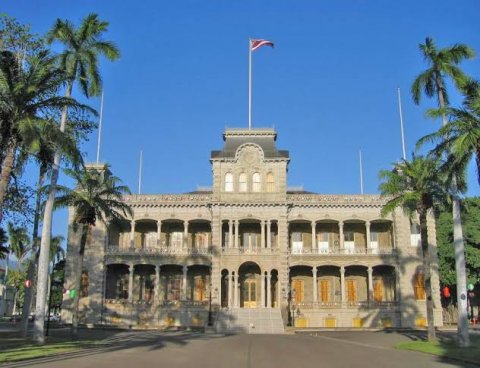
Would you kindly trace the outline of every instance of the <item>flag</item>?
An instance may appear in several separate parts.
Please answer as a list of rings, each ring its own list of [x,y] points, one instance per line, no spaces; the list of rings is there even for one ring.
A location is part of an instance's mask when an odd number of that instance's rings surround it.
[[[261,47],[265,45],[267,45],[273,48],[274,46],[273,42],[267,40],[261,39],[251,39],[250,42],[251,51],[254,51]]]

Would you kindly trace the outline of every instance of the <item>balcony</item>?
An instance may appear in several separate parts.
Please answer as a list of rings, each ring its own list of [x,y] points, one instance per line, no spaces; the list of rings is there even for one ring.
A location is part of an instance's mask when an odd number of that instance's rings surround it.
[[[111,245],[107,247],[106,252],[109,255],[212,255],[212,247],[198,248],[169,247],[162,246],[158,247],[144,247],[140,248],[134,247],[119,247],[115,245]]]
[[[338,301],[334,302],[303,302],[294,304],[296,308],[308,310],[323,309],[347,309],[351,308],[368,309],[377,309],[388,310],[395,309],[398,305],[398,303],[394,301],[384,301],[380,302],[368,301],[361,301],[351,302],[347,301],[343,302]]]

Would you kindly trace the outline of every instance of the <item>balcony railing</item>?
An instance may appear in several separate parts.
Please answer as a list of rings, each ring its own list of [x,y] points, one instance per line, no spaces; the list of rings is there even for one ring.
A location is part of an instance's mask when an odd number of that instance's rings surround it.
[[[194,248],[172,247],[144,247],[140,248],[132,247],[120,247],[113,245],[107,246],[107,254],[116,255],[182,255],[208,255],[212,254],[212,247],[204,248]]]
[[[305,255],[390,255],[396,253],[394,248],[357,248],[348,248],[342,249],[336,248],[332,248],[324,249],[326,248],[310,249],[290,249],[290,254],[294,256],[296,255],[300,256]]]
[[[370,301],[344,302],[338,302],[310,302],[292,303],[296,308],[309,310],[314,309],[342,308],[346,309],[350,308],[379,309],[392,309],[399,305],[395,301],[373,302],[375,301],[368,302]]]
[[[250,255],[248,254],[257,255],[259,254],[264,255],[275,254],[279,254],[280,251],[279,248],[245,248],[242,247],[238,248],[222,248],[222,253],[226,255]]]
[[[210,303],[207,301],[202,301],[180,300],[161,300],[156,304],[163,307],[207,307]],[[129,303],[128,299],[105,299],[105,304],[131,305],[150,305],[154,304],[154,300],[135,300]]]

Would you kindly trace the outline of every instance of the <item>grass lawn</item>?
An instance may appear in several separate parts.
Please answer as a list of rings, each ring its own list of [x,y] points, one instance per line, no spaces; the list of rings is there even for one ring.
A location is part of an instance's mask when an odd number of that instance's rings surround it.
[[[48,344],[43,346],[31,345],[26,345],[16,348],[0,350],[0,363],[18,361],[27,359],[44,357],[62,353],[78,351],[93,345],[94,343],[90,341],[77,341],[71,342],[60,342]]]
[[[434,342],[420,341],[411,341],[398,343],[395,347],[396,349],[405,350],[412,350],[435,355],[447,358],[455,359],[480,364],[480,338],[477,336],[470,336],[471,340],[471,346],[467,348],[460,348],[452,341],[438,341]]]

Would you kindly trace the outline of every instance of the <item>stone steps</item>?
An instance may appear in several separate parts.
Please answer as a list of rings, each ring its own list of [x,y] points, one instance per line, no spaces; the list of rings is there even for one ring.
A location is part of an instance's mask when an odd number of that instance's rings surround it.
[[[284,333],[284,327],[280,309],[276,308],[261,308],[255,309],[234,308],[227,310],[220,310],[216,324],[216,331],[220,333],[237,333],[260,334],[279,334]]]

